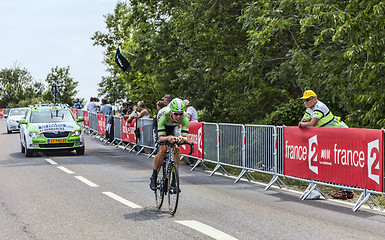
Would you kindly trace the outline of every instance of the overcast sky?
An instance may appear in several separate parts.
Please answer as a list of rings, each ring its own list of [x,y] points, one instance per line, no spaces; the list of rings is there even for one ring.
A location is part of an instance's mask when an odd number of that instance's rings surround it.
[[[107,76],[106,67],[103,63],[103,51],[101,47],[93,46],[93,42],[90,38],[96,31],[107,32],[103,15],[113,12],[118,0],[0,0],[0,69],[12,67],[16,64],[28,70],[36,80],[43,82],[54,66],[70,67],[70,75],[74,80],[79,82],[77,97],[84,98],[88,101],[91,96],[97,96],[98,84],[103,76]]]

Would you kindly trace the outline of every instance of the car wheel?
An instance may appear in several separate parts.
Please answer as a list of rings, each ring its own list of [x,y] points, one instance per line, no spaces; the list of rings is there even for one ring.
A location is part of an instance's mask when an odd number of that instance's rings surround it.
[[[25,153],[26,157],[32,157],[33,155],[33,150],[31,149],[25,148]]]
[[[25,148],[21,142],[21,153],[25,153]]]
[[[12,131],[7,128],[7,132],[8,134],[12,133]]]
[[[77,148],[76,151],[76,155],[84,155],[85,149],[84,147],[79,147],[81,148]]]
[[[26,146],[25,148],[25,156],[28,157],[32,157],[33,155],[33,149],[28,149]],[[27,142],[25,138],[24,137],[24,141],[27,146]]]

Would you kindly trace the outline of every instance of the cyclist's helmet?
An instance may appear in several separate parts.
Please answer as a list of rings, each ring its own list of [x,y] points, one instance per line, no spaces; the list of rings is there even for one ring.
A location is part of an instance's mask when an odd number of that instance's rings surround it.
[[[169,105],[171,110],[173,113],[184,112],[186,109],[186,107],[184,103],[181,99],[177,98],[174,98],[170,103]]]

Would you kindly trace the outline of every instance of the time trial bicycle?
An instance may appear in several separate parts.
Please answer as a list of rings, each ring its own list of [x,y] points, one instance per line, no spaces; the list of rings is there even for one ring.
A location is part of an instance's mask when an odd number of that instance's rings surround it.
[[[168,195],[168,201],[169,211],[171,215],[174,215],[177,209],[179,198],[180,189],[178,168],[174,160],[174,147],[182,145],[190,145],[190,152],[188,155],[194,154],[194,143],[187,143],[189,142],[180,143],[176,142],[172,143],[167,142],[163,142],[158,145],[167,145],[167,153],[165,157],[161,166],[158,171],[155,194],[155,200],[157,208],[160,209],[162,206],[165,195]]]

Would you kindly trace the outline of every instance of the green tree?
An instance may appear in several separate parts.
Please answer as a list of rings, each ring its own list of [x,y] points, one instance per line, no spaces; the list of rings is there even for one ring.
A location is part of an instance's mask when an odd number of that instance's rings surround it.
[[[254,69],[258,69],[262,76],[267,76],[266,80],[274,82],[278,88],[284,90],[294,102],[304,89],[314,89],[318,94],[320,99],[327,104],[335,114],[344,116],[349,126],[380,128],[384,126],[384,113],[380,110],[384,108],[384,60],[383,54],[385,45],[384,40],[384,1],[361,1],[357,0],[335,1],[321,1],[317,0],[307,1],[275,1],[261,0],[249,5],[242,15],[241,20],[249,35],[249,47],[253,54],[249,65]]]
[[[69,73],[70,67],[60,67],[56,66],[56,67],[51,69],[51,73],[47,74],[46,80],[49,90],[45,92],[44,96],[44,100],[54,102],[54,98],[52,94],[52,87],[56,85],[57,86],[59,95],[58,96],[57,102],[60,103],[68,104],[72,107],[72,101],[77,92],[76,88],[79,82],[73,80]]]
[[[5,68],[0,71],[0,106],[9,108],[16,107],[23,107],[27,106],[31,104],[37,103],[42,100],[41,95],[45,89],[44,85],[34,80],[30,73],[24,68],[23,68],[16,65],[12,68]]]
[[[95,44],[105,48],[105,60],[110,76],[103,78],[101,85],[103,93],[114,94],[109,86],[118,86],[125,91],[130,100],[145,100],[149,106],[154,106],[159,97],[166,93],[183,98],[188,98],[201,113],[200,120],[207,121],[245,123],[296,124],[304,110],[299,98],[305,89],[312,89],[319,95],[319,99],[329,106],[333,113],[342,117],[352,127],[363,127],[380,128],[385,125],[385,114],[382,110],[385,106],[384,82],[385,14],[385,2],[378,0],[363,1],[359,0],[327,1],[321,0],[281,0],[235,1],[227,0],[215,1],[195,0],[163,1],[133,0],[128,3],[119,2],[116,6],[114,13],[106,16],[107,33],[96,32],[92,38]],[[119,46],[132,66],[124,75],[114,62],[115,50]]]

